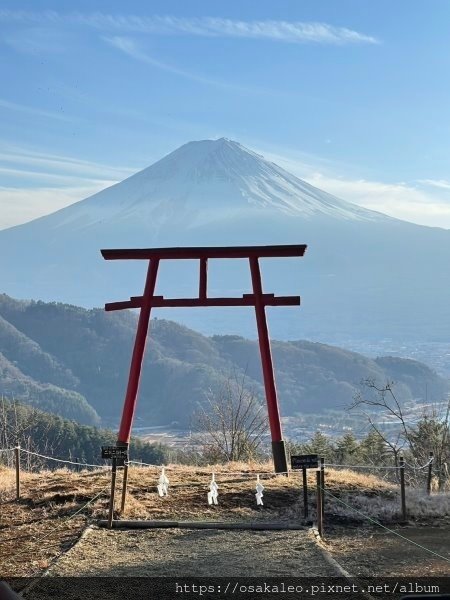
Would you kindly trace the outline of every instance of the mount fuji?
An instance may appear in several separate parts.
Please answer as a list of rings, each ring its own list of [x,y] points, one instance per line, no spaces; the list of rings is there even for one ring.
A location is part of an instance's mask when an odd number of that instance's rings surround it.
[[[159,161],[125,180],[73,205],[25,224],[0,231],[0,290],[14,297],[66,302],[91,307],[141,294],[146,266],[139,261],[103,262],[99,252],[101,248],[224,245],[308,244],[308,251],[303,259],[269,259],[261,261],[265,291],[280,294],[301,294],[302,309],[269,308],[271,336],[282,338],[316,337],[329,340],[348,337],[429,340],[446,339],[450,333],[450,287],[448,277],[450,258],[450,231],[411,224],[339,199],[310,185],[236,142],[222,138],[187,143]],[[180,321],[205,333],[239,332],[244,335],[255,335],[254,319],[247,309],[173,309],[164,316]],[[221,261],[211,261],[208,281],[210,295],[239,295],[250,292],[250,276],[245,261]],[[189,261],[177,262],[163,261],[156,292],[167,297],[195,295],[198,289],[198,264]]]

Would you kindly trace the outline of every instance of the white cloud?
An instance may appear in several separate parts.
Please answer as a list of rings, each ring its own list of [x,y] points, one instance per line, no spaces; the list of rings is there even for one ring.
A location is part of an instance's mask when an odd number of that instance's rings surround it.
[[[38,217],[48,214],[72,204],[77,201],[85,198],[99,191],[105,187],[103,184],[66,187],[26,187],[16,188],[0,187],[0,205],[2,209],[0,212],[0,229],[4,229],[16,225],[27,222]]]
[[[426,179],[408,183],[391,183],[350,177],[346,175],[336,175],[336,171],[344,172],[355,171],[352,165],[339,164],[310,155],[297,153],[279,149],[277,154],[261,152],[266,157],[307,182],[335,196],[363,207],[387,214],[393,217],[424,225],[450,228],[450,182],[443,179],[438,180]],[[419,182],[427,185],[428,189],[415,184]]]
[[[397,218],[425,225],[450,228],[450,202],[433,194],[429,194],[417,188],[413,184],[397,183],[387,183],[362,179],[352,179],[329,176],[316,172],[304,177],[307,182],[336,196],[369,209],[378,211]]]
[[[253,21],[244,21],[221,18],[203,17],[195,18],[167,16],[116,15],[101,13],[60,13],[53,11],[37,12],[0,10],[0,21],[25,22],[43,24],[57,24],[66,23],[84,25],[105,31],[112,30],[130,32],[158,34],[181,34],[214,37],[225,37],[268,40],[287,43],[309,43],[338,45],[351,44],[376,44],[380,41],[373,36],[361,33],[347,28],[333,26],[326,23],[277,20]]]
[[[0,229],[13,226],[50,213],[83,199],[127,177],[139,169],[119,168],[66,156],[49,154],[15,146],[4,142],[0,142],[0,172],[3,176],[3,184],[0,188]],[[13,183],[8,188],[5,183],[6,178]]]

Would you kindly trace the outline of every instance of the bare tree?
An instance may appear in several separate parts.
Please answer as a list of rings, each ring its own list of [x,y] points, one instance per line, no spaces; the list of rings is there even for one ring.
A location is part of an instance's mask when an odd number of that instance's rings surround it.
[[[449,433],[450,423],[450,397],[448,397],[446,406],[441,410],[435,406],[425,413],[414,428],[410,431],[409,440],[410,447],[413,458],[417,466],[422,465],[428,460],[430,451],[433,453],[433,471],[437,482],[437,486],[440,491],[444,490],[448,481],[450,481],[449,467],[450,459],[450,437]]]
[[[377,385],[373,379],[366,379],[361,383],[372,392],[369,396],[365,395],[360,391],[355,395],[352,403],[349,407],[350,410],[360,407],[367,407],[371,409],[371,412],[363,411],[363,413],[373,431],[383,440],[393,457],[395,466],[399,466],[399,457],[408,440],[409,435],[407,426],[403,409],[393,390],[394,382],[389,381],[383,386]],[[378,426],[374,418],[373,413],[381,410],[393,417],[399,428],[393,440]]]
[[[239,376],[235,373],[228,377],[222,386],[216,391],[208,390],[205,401],[195,416],[195,429],[199,432],[204,454],[209,460],[224,461],[247,461],[257,457],[268,429],[268,419],[265,409],[259,401],[253,389],[246,388],[246,374]]]
[[[447,400],[444,410],[440,412],[436,406],[425,409],[420,419],[414,424],[409,424],[401,403],[394,392],[394,383],[389,381],[383,386],[379,386],[371,379],[366,379],[362,383],[369,391],[369,395],[358,392],[348,409],[363,407],[373,410],[363,412],[371,428],[383,441],[393,457],[395,466],[399,466],[399,456],[404,451],[409,455],[415,475],[419,472],[419,467],[427,462],[430,452],[433,452],[433,470],[437,476],[439,489],[443,490],[449,477],[450,445],[449,421],[450,417],[450,396]],[[394,436],[389,436],[378,424],[374,415],[374,411],[381,411],[392,418],[393,422],[397,424],[397,431]]]

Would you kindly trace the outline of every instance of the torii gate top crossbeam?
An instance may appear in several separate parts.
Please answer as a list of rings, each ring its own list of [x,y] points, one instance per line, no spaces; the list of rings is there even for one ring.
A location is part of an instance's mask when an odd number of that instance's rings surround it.
[[[245,258],[256,257],[260,258],[275,257],[300,257],[304,255],[307,245],[272,245],[270,246],[247,246],[225,247],[184,247],[162,248],[140,249],[111,249],[101,250],[102,256],[107,260],[130,259],[190,259],[213,258]]]

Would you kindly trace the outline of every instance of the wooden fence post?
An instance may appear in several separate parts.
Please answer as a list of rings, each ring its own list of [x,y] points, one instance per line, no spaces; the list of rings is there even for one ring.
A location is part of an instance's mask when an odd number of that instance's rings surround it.
[[[403,521],[406,521],[407,515],[406,511],[405,488],[405,466],[404,457],[400,455],[399,459],[400,477],[401,504],[402,516]]]
[[[16,483],[16,500],[20,500],[20,444],[17,444],[15,448],[14,447],[15,461]]]
[[[321,485],[321,474],[320,470],[317,470],[316,473],[317,500],[317,524],[318,530],[320,537],[323,537],[323,522],[322,503],[323,499]]]
[[[126,500],[127,491],[128,471],[128,465],[126,464],[124,465],[123,476],[122,494],[121,503],[121,514],[123,514],[125,510]]]
[[[429,454],[429,460],[427,480],[427,485],[426,490],[428,495],[432,494],[431,493],[432,472],[434,453],[431,451]]]

